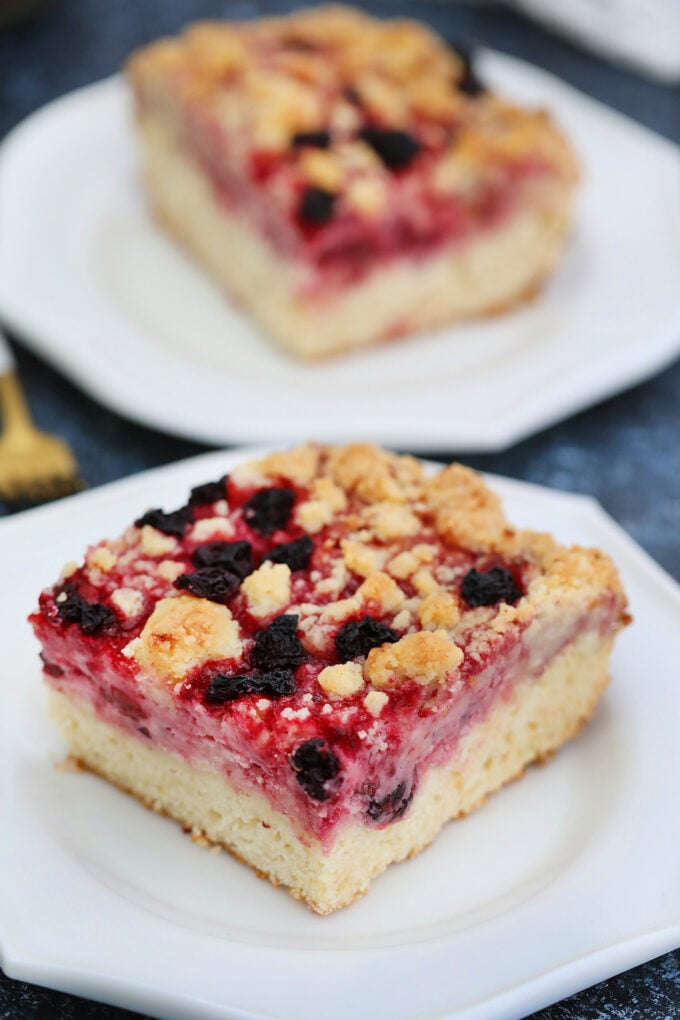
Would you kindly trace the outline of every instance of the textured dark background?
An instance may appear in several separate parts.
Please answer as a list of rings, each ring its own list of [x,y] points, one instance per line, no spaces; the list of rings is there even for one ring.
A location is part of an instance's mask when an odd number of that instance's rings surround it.
[[[500,454],[462,458],[472,466],[559,488],[590,493],[676,578],[680,577],[680,368],[678,362],[657,377]],[[16,123],[48,100],[115,71],[132,48],[197,17],[227,15],[246,17],[291,7],[286,1],[262,3],[198,0],[53,0],[32,20],[0,32],[0,138]],[[543,65],[570,82],[676,141],[680,141],[680,89],[657,84],[613,67],[534,26],[496,4],[481,7],[423,1],[418,3],[372,3],[371,9],[388,14],[420,14],[449,38],[487,44]],[[65,436],[75,449],[84,478],[93,486],[202,451],[207,447],[142,428],[98,406],[58,374],[15,344],[20,374],[39,425]],[[664,1020],[680,1016],[680,952],[675,952],[581,993],[536,1015],[541,1020]],[[121,1020],[133,1014],[9,980],[0,971],[0,1020]],[[0,503],[0,514],[11,511]]]

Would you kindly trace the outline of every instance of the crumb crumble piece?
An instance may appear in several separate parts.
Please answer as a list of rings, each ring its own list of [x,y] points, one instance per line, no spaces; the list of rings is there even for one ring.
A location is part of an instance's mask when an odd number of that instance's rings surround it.
[[[111,602],[122,614],[125,618],[130,619],[140,615],[143,611],[145,607],[145,599],[141,592],[135,589],[127,588],[123,587],[115,590],[111,596]]]
[[[320,673],[318,679],[319,684],[327,693],[340,698],[348,697],[358,692],[364,685],[363,669],[360,664],[351,662],[325,667]]]
[[[382,550],[371,547],[363,543],[344,538],[340,544],[347,569],[365,578],[382,568],[385,558],[385,554]]]
[[[186,569],[184,564],[178,561],[166,559],[160,562],[157,569],[158,575],[164,580],[170,583],[174,582]]]
[[[362,584],[357,593],[366,603],[374,603],[382,613],[395,612],[401,608],[405,600],[405,595],[394,579],[384,572],[377,572],[370,575]]]
[[[195,667],[206,661],[222,659],[240,659],[242,651],[238,625],[227,607],[204,599],[186,595],[180,595],[159,600],[139,636],[122,649],[124,655],[135,660],[142,668],[173,684],[178,683]]]
[[[188,533],[190,540],[196,543],[201,543],[206,542],[211,539],[228,539],[232,537],[234,533],[234,527],[231,521],[224,517],[220,516],[203,518],[195,522]]]
[[[104,573],[109,573],[116,565],[117,559],[114,553],[106,546],[102,545],[97,547],[88,554],[87,559],[88,566]]]
[[[276,564],[266,560],[258,569],[244,579],[241,586],[241,590],[246,598],[249,610],[255,617],[262,618],[271,615],[290,603],[291,595],[291,570],[287,564]]]
[[[418,615],[421,625],[428,630],[450,629],[454,627],[460,618],[460,609],[457,599],[448,591],[436,591],[425,596],[418,609]]]
[[[363,700],[363,705],[369,713],[375,717],[378,717],[389,700],[389,695],[384,691],[374,690],[367,693]]]
[[[159,531],[151,525],[146,524],[141,527],[140,548],[144,555],[155,558],[165,556],[176,551],[178,546],[177,542],[173,537],[166,535]]]
[[[404,680],[412,680],[419,684],[445,683],[448,677],[463,661],[463,652],[444,631],[421,631],[401,638],[398,642],[373,649],[369,652],[366,662],[366,676],[370,683],[378,689],[399,686]]]

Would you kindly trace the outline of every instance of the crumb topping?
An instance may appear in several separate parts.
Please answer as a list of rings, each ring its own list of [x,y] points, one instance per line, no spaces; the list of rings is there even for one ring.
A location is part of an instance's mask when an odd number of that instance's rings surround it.
[[[353,695],[363,688],[364,684],[363,670],[361,664],[350,662],[326,667],[319,673],[318,681],[320,686],[329,694],[343,698]]]
[[[411,680],[421,685],[436,683],[442,684],[451,679],[451,674],[462,663],[464,656],[462,650],[455,645],[445,631],[421,631],[405,637],[395,643],[371,650],[366,661],[366,675],[372,685],[379,689],[399,686],[403,681]]]
[[[285,564],[276,564],[266,560],[257,570],[244,579],[241,589],[245,596],[249,610],[256,617],[263,618],[271,615],[289,604],[291,591],[291,571],[289,566]]]
[[[213,170],[223,160],[241,175],[268,185],[268,200],[286,213],[293,229],[313,241],[320,229],[336,223],[350,224],[357,216],[374,219],[406,216],[403,198],[416,210],[408,226],[416,234],[419,221],[446,221],[452,230],[465,231],[470,224],[496,215],[503,204],[495,199],[521,178],[551,175],[572,184],[577,175],[576,160],[565,140],[544,111],[522,110],[489,91],[477,75],[471,55],[457,52],[430,29],[413,20],[382,20],[346,6],[332,5],[254,21],[198,22],[174,39],[163,39],[137,52],[127,66],[140,111],[150,110],[174,129],[179,119],[198,156]],[[297,485],[315,473],[312,463],[296,466],[272,471]],[[220,193],[224,194],[230,174],[218,172]]]
[[[242,650],[238,625],[226,606],[219,606],[207,600],[180,595],[176,597],[162,599],[156,605],[139,636],[123,649],[124,655],[135,659],[138,664],[151,675],[172,683],[182,680],[190,670],[205,661],[225,659],[239,660]]]

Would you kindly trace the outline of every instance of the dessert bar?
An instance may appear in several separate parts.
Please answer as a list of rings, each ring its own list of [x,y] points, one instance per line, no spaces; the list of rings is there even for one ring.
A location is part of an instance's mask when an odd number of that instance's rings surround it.
[[[345,6],[329,6],[251,22],[202,22],[137,52],[128,63],[147,195],[159,222],[171,232],[280,346],[303,357],[316,358],[461,319],[505,310],[535,292],[552,270],[562,250],[571,221],[577,166],[573,151],[546,111],[521,109],[485,87],[469,55],[450,46],[422,24],[406,20],[380,20]]]
[[[196,487],[180,509],[148,509],[118,538],[99,542],[42,594],[31,620],[39,640],[54,713],[78,762],[209,841],[223,846],[275,884],[282,884],[321,914],[352,903],[388,865],[422,851],[447,821],[477,808],[486,796],[576,735],[590,717],[607,682],[613,637],[628,620],[625,597],[613,563],[599,550],[560,546],[548,535],[515,529],[505,518],[499,500],[478,474],[456,463],[430,474],[414,459],[356,443],[341,447],[308,445],[241,464],[226,476]]]

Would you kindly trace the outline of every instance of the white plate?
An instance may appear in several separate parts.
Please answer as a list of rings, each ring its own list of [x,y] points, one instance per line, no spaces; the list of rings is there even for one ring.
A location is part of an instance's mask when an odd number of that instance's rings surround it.
[[[508,444],[657,371],[680,351],[680,200],[678,151],[672,144],[603,107],[548,74],[505,56],[483,53],[482,75],[509,96],[552,109],[573,139],[584,163],[584,181],[574,238],[563,264],[538,300],[506,316],[405,341],[321,365],[305,366],[278,353],[150,220],[139,190],[128,99],[122,80],[113,79],[75,93],[39,112],[8,138],[0,158],[0,314],[34,348],[102,402],[140,422],[208,442],[288,441],[313,437],[335,441],[359,436],[399,447],[424,450],[493,450]]]
[[[613,660],[613,683],[591,725],[546,768],[533,769],[465,821],[449,825],[429,849],[413,861],[389,869],[362,901],[330,918],[319,918],[224,854],[201,852],[173,825],[92,776],[54,770],[64,750],[46,716],[35,641],[25,621],[40,589],[90,541],[118,532],[149,503],[170,506],[182,501],[189,486],[225,472],[242,453],[209,455],[135,477],[0,524],[0,553],[7,592],[0,628],[3,668],[0,678],[0,773],[3,837],[0,841],[0,942],[3,964],[10,975],[175,1020],[348,1020],[444,1020],[510,1020],[680,944],[680,874],[676,862],[680,835],[680,745],[677,739],[678,588],[591,500],[495,478],[512,518],[523,525],[553,529],[561,539],[599,545],[614,556],[623,574],[637,622],[620,637]]]

